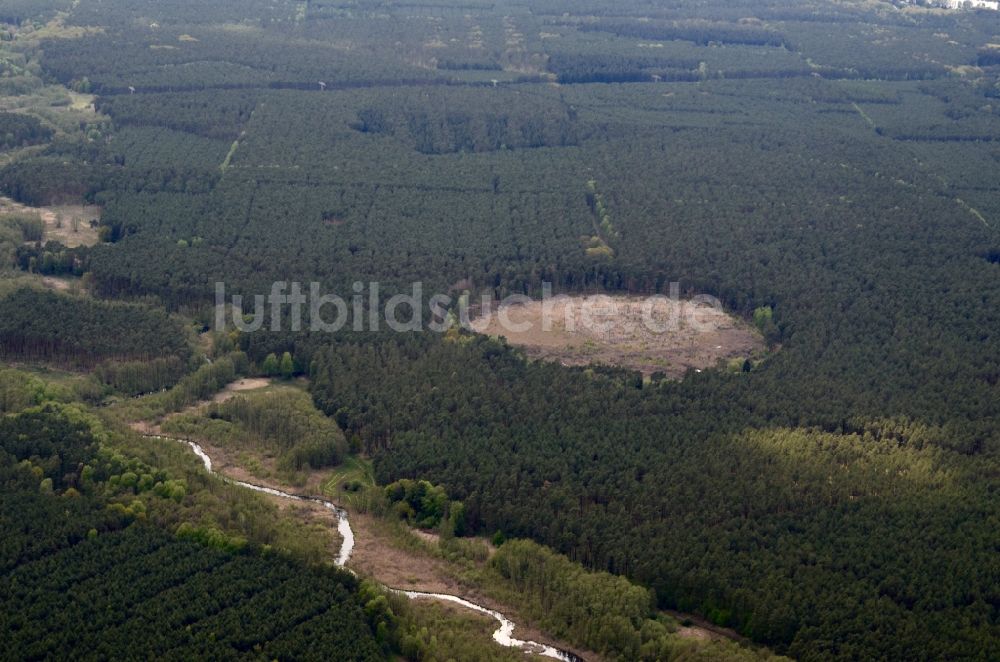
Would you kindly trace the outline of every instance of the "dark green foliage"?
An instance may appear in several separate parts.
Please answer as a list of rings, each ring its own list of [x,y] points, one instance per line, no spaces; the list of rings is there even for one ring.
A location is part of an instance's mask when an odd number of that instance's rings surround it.
[[[494,109],[484,114],[481,108],[483,93],[455,90],[414,95],[402,104],[396,99],[381,101],[380,105],[361,109],[352,126],[360,132],[393,136],[422,154],[445,154],[457,152],[488,152],[503,149],[553,147],[563,147],[578,144],[581,138],[574,111],[556,99],[544,96],[499,90],[489,93]]]
[[[180,358],[176,357],[158,358],[148,361],[121,361],[105,362],[97,366],[94,373],[100,381],[114,390],[125,395],[134,396],[163,390],[176,384],[186,372],[186,366]]]
[[[80,276],[88,270],[89,262],[90,248],[83,246],[68,249],[61,242],[53,240],[41,243],[19,245],[16,250],[16,261],[21,270],[46,275],[66,276],[64,275]],[[33,233],[35,229],[28,229]]]
[[[0,655],[39,658],[70,655],[117,656],[124,647],[136,656],[227,659],[268,657],[300,659],[320,655],[349,660],[385,660],[359,601],[356,579],[345,573],[303,567],[279,557],[239,556],[172,538],[147,526],[135,525],[123,531],[103,533],[28,562],[0,576],[0,598],[5,616]],[[21,521],[44,514],[44,502],[54,497],[34,497],[22,501]],[[89,617],[81,620],[78,607],[85,604]]]
[[[51,157],[40,157],[17,161],[0,171],[0,191],[19,202],[34,206],[65,203],[77,203],[82,199],[90,197],[103,187],[108,173],[104,167],[99,165],[85,166]]]
[[[404,479],[386,486],[385,492],[394,512],[399,518],[404,519],[416,526],[426,529],[436,528],[446,521],[449,534],[461,535],[465,529],[464,508],[460,502],[449,501],[447,492],[443,486],[437,486],[425,481],[416,481]]]
[[[58,11],[64,11],[70,8],[73,0],[5,0],[0,7],[0,20],[6,23],[19,24],[23,21],[36,18],[49,16]]]
[[[88,425],[83,422],[59,414],[57,410],[50,407],[29,410],[17,415],[0,417],[0,450],[13,463],[29,460],[33,466],[40,468],[43,476],[52,480],[54,489],[62,490],[68,487],[79,487],[83,466],[96,454],[97,444]]]
[[[88,366],[106,359],[148,359],[171,356],[186,358],[189,353],[185,333],[181,325],[161,311],[139,305],[106,303],[84,298],[76,298],[45,291],[24,288],[15,291],[0,300],[0,356],[8,360],[33,359]]]
[[[0,542],[0,576],[5,578],[11,570],[19,566],[48,558],[59,551],[85,540],[92,529],[102,533],[119,529],[128,523],[128,519],[116,512],[104,508],[103,504],[93,499],[66,497],[39,494],[37,483],[32,484],[25,475],[18,483],[12,483],[10,477],[11,471],[3,466],[3,498],[0,502],[0,518],[5,534]],[[50,561],[50,569],[59,565]],[[1,640],[5,645],[8,640],[4,636]]]
[[[118,126],[159,127],[210,138],[230,140],[237,138],[241,129],[248,121],[261,95],[258,91],[246,90],[221,95],[215,92],[198,92],[161,95],[159,103],[150,104],[147,97],[131,95],[103,97],[97,101],[97,109],[109,115]]]
[[[762,329],[781,352],[739,374],[706,373],[637,389],[634,375],[527,364],[502,344],[462,338],[338,338],[248,334],[238,344],[277,376],[286,350],[304,367],[315,361],[315,400],[371,452],[381,480],[428,480],[462,501],[471,528],[543,541],[590,567],[626,575],[654,589],[660,605],[692,610],[805,659],[998,658],[996,499],[1000,304],[997,264],[998,69],[983,47],[996,41],[998,13],[916,13],[874,4],[771,0],[640,2],[575,1],[392,3],[169,3],[139,0],[111,4],[84,0],[68,16],[69,24],[106,26],[104,33],[45,43],[45,75],[79,87],[88,77],[118,128],[109,141],[52,144],[41,157],[16,162],[0,176],[4,189],[31,201],[90,194],[106,204],[104,244],[89,255],[97,293],[109,296],[155,294],[173,308],[211,301],[216,280],[232,293],[265,294],[274,280],[318,281],[346,295],[354,281],[378,280],[388,295],[419,279],[430,290],[537,294],[546,280],[559,291],[663,292],[675,280],[689,293],[711,293]],[[155,403],[181,408],[219,376],[205,369]],[[606,217],[617,238],[593,260],[584,250]],[[597,180],[606,216],[589,207],[584,183]]]
[[[53,137],[54,133],[51,128],[44,125],[35,117],[18,113],[0,112],[0,149],[7,149],[45,143]]]
[[[30,259],[25,255],[30,252],[41,253],[34,246],[30,247],[23,242],[37,242],[41,240],[44,232],[44,225],[38,216],[27,214],[18,214],[9,216],[0,217],[0,271],[11,269],[17,266],[30,264]],[[51,257],[47,265],[53,266]]]
[[[392,615],[371,609],[354,576],[340,570],[309,566],[241,544],[231,537],[183,524],[175,537],[151,525],[131,522],[145,518],[146,507],[136,499],[127,507],[117,498],[151,488],[156,495],[170,497],[177,480],[153,484],[163,473],[100,448],[89,418],[72,408],[49,405],[0,419],[0,564],[0,658],[118,657],[124,649],[141,658],[330,658],[357,660],[385,660],[395,623]]]
[[[855,405],[853,419],[821,421],[821,412],[801,413],[770,365],[741,377],[707,373],[680,384],[661,382],[658,388],[635,389],[626,374],[588,377],[553,366],[525,363],[516,354],[483,338],[461,343],[408,339],[368,345],[341,345],[321,355],[315,373],[316,397],[321,406],[363,437],[373,452],[380,482],[416,476],[444,485],[451,496],[462,500],[473,529],[534,537],[590,567],[621,573],[654,588],[660,605],[698,613],[797,655],[885,650],[887,638],[870,635],[867,623],[876,619],[908,633],[891,648],[904,658],[927,650],[944,657],[968,655],[999,640],[992,616],[978,620],[973,633],[958,638],[952,624],[973,616],[983,605],[960,596],[979,595],[992,615],[991,599],[980,588],[997,584],[994,525],[986,514],[997,508],[988,477],[998,470],[992,447],[968,458],[963,440],[975,438],[979,424],[937,426],[918,420],[883,420],[884,404]],[[784,429],[795,424],[823,426],[828,432]],[[822,642],[830,636],[846,642],[837,650]],[[940,536],[947,545],[925,545],[926,536]],[[833,392],[827,391],[827,407],[837,407]],[[960,534],[948,522],[965,522]],[[788,605],[810,605],[803,613]]]
[[[405,63],[392,56],[372,57],[362,52],[351,52],[302,40],[291,39],[277,30],[261,38],[215,26],[177,26],[158,29],[128,24],[114,27],[104,33],[71,40],[52,40],[46,47],[43,60],[45,68],[62,83],[71,84],[87,76],[97,94],[128,94],[131,86],[143,93],[174,92],[193,92],[207,89],[280,88],[318,89],[318,81],[330,81],[331,86],[351,87],[387,83],[446,81],[442,74]],[[100,22],[113,20],[106,14]],[[150,43],[161,48],[150,48]]]
[[[771,30],[731,24],[707,24],[700,22],[694,22],[687,24],[659,24],[646,21],[626,22],[604,21],[582,26],[581,31],[605,31],[619,35],[657,41],[685,40],[704,45],[714,42],[725,44],[745,44],[759,46],[786,47],[786,40],[782,35]]]

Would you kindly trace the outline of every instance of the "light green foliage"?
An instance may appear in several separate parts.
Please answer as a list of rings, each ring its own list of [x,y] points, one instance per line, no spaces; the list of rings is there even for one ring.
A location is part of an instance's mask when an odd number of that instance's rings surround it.
[[[492,633],[496,630],[497,622],[492,617],[465,611],[456,611],[429,600],[415,600],[403,605],[400,615],[400,651],[407,660],[461,660],[465,662],[525,662],[526,656],[519,650],[501,647],[492,640]]]
[[[294,388],[283,387],[277,390],[237,396],[225,402],[209,404],[205,410],[172,418],[163,425],[165,431],[188,437],[202,438],[228,447],[276,455],[280,469],[288,471],[335,466],[346,457],[346,440],[334,422],[315,409],[309,394]]]
[[[226,551],[237,552],[246,547],[247,541],[240,537],[228,535],[218,529],[209,527],[198,527],[184,521],[178,528],[176,534],[178,538],[193,540],[207,546]]]
[[[14,213],[0,216],[0,228],[8,229],[16,231],[14,239],[17,243],[26,242],[35,242],[42,241],[44,234],[44,224],[39,215],[32,213]]]
[[[769,306],[763,306],[755,309],[753,317],[754,324],[764,337],[770,344],[776,343],[780,335],[780,331],[773,319],[773,309]]]
[[[753,317],[754,322],[758,329],[762,329],[767,323],[773,323],[773,309],[769,306],[762,306],[755,309]]]
[[[270,353],[265,359],[261,366],[261,370],[263,374],[269,377],[273,377],[278,375],[280,371],[280,366],[277,357],[274,353]]]
[[[0,369],[0,414],[19,411],[38,404],[49,398],[46,384],[40,380],[23,372],[11,369]]]
[[[403,479],[385,487],[385,494],[396,516],[424,529],[430,529],[438,527],[445,523],[444,530],[450,535],[460,535],[465,531],[464,508],[460,502],[451,502],[444,487],[421,480],[417,481],[407,479]]]
[[[585,241],[585,252],[588,258],[610,259],[614,257],[615,252],[611,244],[620,240],[620,235],[612,223],[611,217],[602,194],[598,193],[597,182],[593,180],[588,180],[586,188],[586,199],[593,216],[593,226],[595,234]]]
[[[380,515],[384,514],[387,508],[387,499],[382,488],[376,485],[370,461],[353,454],[345,458],[344,462],[333,470],[329,478],[322,488],[326,495],[333,497],[339,502],[346,503],[359,512]]]
[[[285,351],[282,356],[279,368],[279,372],[284,379],[289,379],[294,375],[295,367],[291,353]]]
[[[167,391],[124,402],[114,411],[127,421],[150,420],[168,413],[179,411],[185,407],[211,397],[226,385],[247,372],[249,365],[245,355],[240,352],[235,352],[211,363],[200,366],[196,371],[185,376],[174,386]]]
[[[766,651],[757,652],[726,641],[706,643],[681,639],[675,635],[677,624],[673,619],[654,611],[654,600],[651,591],[631,583],[627,579],[602,572],[587,571],[582,566],[531,541],[513,540],[504,543],[490,560],[488,567],[503,579],[490,584],[492,591],[553,635],[602,654],[611,660],[658,660],[681,659],[706,660],[752,660],[770,656]]]

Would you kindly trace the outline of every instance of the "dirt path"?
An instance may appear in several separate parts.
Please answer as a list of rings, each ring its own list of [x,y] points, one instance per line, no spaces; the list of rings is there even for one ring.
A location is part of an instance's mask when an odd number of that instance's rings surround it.
[[[272,380],[265,378],[243,378],[229,384],[224,389],[214,396],[212,402],[220,403],[232,399],[242,392],[262,389],[271,385]],[[196,408],[208,403],[205,401],[195,405]]]
[[[731,629],[716,625],[700,617],[671,610],[665,611],[679,622],[687,622],[691,625],[679,627],[677,634],[686,638],[704,640],[721,640],[726,639],[741,643],[749,643],[748,639]]]

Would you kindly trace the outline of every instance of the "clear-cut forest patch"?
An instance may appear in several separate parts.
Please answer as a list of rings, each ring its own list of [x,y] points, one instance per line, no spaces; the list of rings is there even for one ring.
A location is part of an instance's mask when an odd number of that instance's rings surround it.
[[[73,248],[81,246],[92,246],[98,242],[98,227],[102,211],[100,207],[95,205],[72,204],[40,207],[30,207],[16,202],[6,197],[0,196],[0,218],[14,216],[21,217],[26,216],[37,217],[43,225],[42,241],[57,241],[67,248]]]
[[[538,301],[508,305],[472,321],[473,329],[482,334],[505,337],[510,345],[523,348],[530,357],[560,363],[565,366],[607,365],[637,370],[646,375],[662,373],[671,378],[679,378],[688,370],[702,370],[735,361],[742,362],[760,356],[766,349],[763,337],[747,323],[716,307],[687,300],[600,295],[559,297],[548,302]]]

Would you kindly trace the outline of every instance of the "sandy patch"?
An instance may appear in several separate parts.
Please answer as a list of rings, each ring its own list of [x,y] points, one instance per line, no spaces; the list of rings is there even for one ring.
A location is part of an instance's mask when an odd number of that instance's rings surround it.
[[[69,94],[71,101],[71,109],[79,111],[88,111],[95,112],[94,104],[96,97],[95,95],[79,93],[71,90],[67,92]]]
[[[705,629],[694,627],[681,626],[677,630],[675,634],[680,637],[686,639],[692,639],[702,641],[707,641],[712,639],[711,633]]]
[[[702,640],[722,640],[726,639],[741,643],[749,643],[747,639],[732,629],[719,626],[699,617],[670,610],[665,611],[679,622],[687,622],[689,625],[681,625],[675,633],[682,638]]]
[[[427,543],[433,545],[438,545],[440,541],[440,535],[435,533],[418,529],[412,529],[411,533],[418,538]]]
[[[271,380],[264,378],[244,378],[231,383],[213,397],[213,402],[226,402],[242,392],[257,390],[265,388],[271,384]]]
[[[100,206],[84,205],[63,205],[43,207],[31,207],[15,202],[9,198],[0,196],[0,214],[22,214],[39,216],[45,225],[44,241],[58,241],[67,247],[90,246],[98,244],[98,230],[90,224],[94,221],[99,222],[102,210]]]
[[[505,337],[510,344],[524,349],[533,358],[559,362],[565,366],[608,365],[637,370],[646,375],[661,372],[672,378],[679,378],[689,369],[703,370],[733,359],[747,358],[764,352],[765,345],[760,335],[748,324],[706,303],[660,297],[650,299],[624,296],[592,295],[554,298],[547,302],[535,301],[504,306],[473,321],[473,329],[479,333]]]
[[[62,292],[68,292],[71,288],[72,282],[64,278],[61,278],[49,276],[45,276],[41,280],[44,286],[55,291]]]
[[[159,425],[158,425],[145,421],[136,421],[128,423],[128,427],[142,435],[162,435]]]

